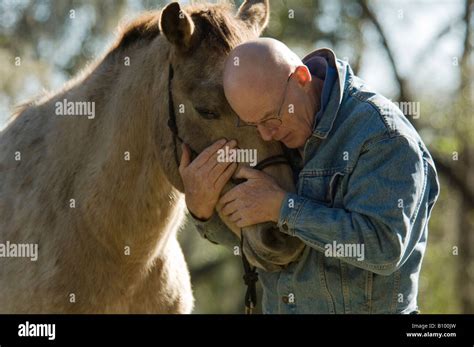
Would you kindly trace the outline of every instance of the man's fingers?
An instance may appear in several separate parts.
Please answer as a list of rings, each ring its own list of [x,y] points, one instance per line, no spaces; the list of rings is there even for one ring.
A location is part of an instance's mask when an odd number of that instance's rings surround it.
[[[241,219],[240,213],[236,212],[232,214],[228,217],[231,222],[235,223]]]
[[[222,174],[229,166],[233,164],[234,163],[230,161],[226,161],[220,162],[217,160],[218,156],[218,152],[217,151],[214,158],[214,156],[204,165],[208,168],[212,166],[212,168],[210,168],[210,173],[209,177],[211,181],[215,183]],[[228,149],[232,149],[237,146],[237,142],[233,140],[229,143],[228,147],[226,144],[226,147],[230,148]],[[227,182],[229,178],[227,178],[226,182]]]
[[[183,143],[182,146],[182,153],[179,169],[180,172],[190,164],[191,160],[191,153],[190,149],[188,145]]]
[[[237,168],[239,166],[234,162],[229,165],[221,174],[217,179],[214,184],[215,188],[220,192],[232,176]]]
[[[235,213],[238,209],[238,207],[236,201],[234,201],[225,205],[220,211],[222,214],[227,216],[228,215]]]
[[[236,186],[228,192],[222,196],[218,202],[219,207],[222,208],[228,203],[236,199],[236,198],[239,193],[239,186]]]
[[[215,152],[202,167],[206,167],[207,171],[213,171],[217,169],[217,171],[221,170],[221,172],[229,165],[230,161],[224,160],[227,158],[224,158],[223,162],[219,157],[221,153],[220,154],[221,149],[222,151],[234,149],[237,145],[237,141],[233,140],[231,140],[222,147]]]
[[[221,148],[227,143],[227,139],[222,139],[215,142],[215,143],[208,147],[200,153],[194,162],[197,168],[199,168],[205,164],[214,154],[217,151]]]
[[[216,185],[216,182],[218,179],[227,168],[232,165],[232,162],[222,162],[224,163],[219,163],[216,165],[210,170],[208,178],[209,178],[209,181]]]

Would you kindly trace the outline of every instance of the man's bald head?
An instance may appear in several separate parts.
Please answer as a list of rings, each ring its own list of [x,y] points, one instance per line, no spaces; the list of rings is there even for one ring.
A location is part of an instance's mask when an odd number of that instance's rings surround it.
[[[287,78],[294,71],[297,66],[303,65],[299,57],[281,42],[270,38],[261,38],[247,42],[236,47],[230,54],[225,64],[223,80],[226,97],[234,111],[244,119],[257,114],[255,113],[270,111],[276,107],[275,101],[281,99]],[[262,117],[263,113],[258,116]]]

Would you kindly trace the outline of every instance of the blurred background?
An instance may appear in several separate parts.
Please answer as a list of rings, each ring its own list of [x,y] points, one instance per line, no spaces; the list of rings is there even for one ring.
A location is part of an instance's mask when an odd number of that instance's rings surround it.
[[[316,48],[328,47],[334,50],[339,58],[348,61],[359,76],[393,101],[420,103],[420,116],[407,116],[416,127],[435,158],[441,181],[441,196],[431,216],[428,245],[421,274],[419,304],[422,313],[474,313],[474,56],[472,50],[474,43],[474,0],[271,0],[271,22],[264,35],[282,40],[302,57]],[[0,0],[0,130],[16,105],[41,93],[43,89],[56,90],[90,61],[104,53],[114,39],[114,30],[120,22],[130,20],[144,10],[161,8],[168,1],[150,0]],[[188,222],[180,233],[180,240],[190,268],[196,301],[195,313],[242,313],[245,288],[242,279],[241,259],[228,250],[204,241]],[[237,7],[243,1],[235,1]]]

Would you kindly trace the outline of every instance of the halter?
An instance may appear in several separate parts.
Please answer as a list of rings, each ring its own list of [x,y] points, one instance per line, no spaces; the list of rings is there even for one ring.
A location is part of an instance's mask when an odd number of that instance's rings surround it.
[[[243,279],[247,287],[247,290],[245,296],[245,311],[247,314],[251,314],[257,303],[256,283],[258,280],[258,274],[256,271],[256,267],[251,266],[243,251],[244,239],[243,233],[241,228],[241,252],[244,271]],[[168,88],[168,106],[169,112],[168,126],[173,136],[174,150],[175,160],[178,168],[180,163],[178,153],[178,141],[184,144],[184,140],[180,136],[176,118],[174,101],[172,91],[172,82],[174,75],[174,71],[172,65],[169,65]],[[259,162],[253,169],[260,171],[270,166],[284,164],[289,165],[288,159],[283,155],[276,155],[267,158]],[[245,181],[245,179],[230,179],[235,184],[239,184]],[[194,157],[199,154],[190,147],[191,152]]]

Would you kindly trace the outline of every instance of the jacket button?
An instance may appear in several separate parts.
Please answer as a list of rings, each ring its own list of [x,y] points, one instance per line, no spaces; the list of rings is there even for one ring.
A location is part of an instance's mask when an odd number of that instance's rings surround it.
[[[283,230],[288,231],[288,224],[287,226],[286,222],[283,222],[282,226]]]
[[[282,302],[286,304],[290,303],[289,302],[289,300],[288,296],[282,296]]]

